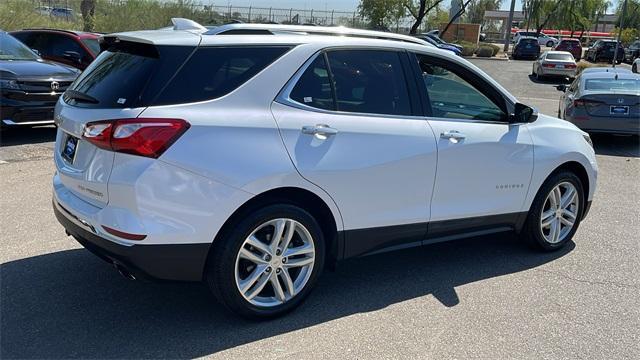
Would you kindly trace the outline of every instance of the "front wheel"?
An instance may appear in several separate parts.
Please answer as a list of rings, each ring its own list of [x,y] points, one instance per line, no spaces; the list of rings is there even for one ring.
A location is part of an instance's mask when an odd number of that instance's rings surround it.
[[[548,251],[558,250],[564,246],[572,239],[580,223],[585,204],[585,198],[581,181],[574,173],[567,171],[561,171],[554,174],[543,184],[535,198],[528,215],[525,226],[521,235],[531,246],[539,250]]]
[[[214,245],[207,267],[206,281],[213,293],[226,307],[242,316],[257,319],[273,318],[292,310],[302,302],[312,289],[323,269],[325,249],[323,234],[318,223],[310,213],[296,206],[285,204],[266,206],[248,215]]]

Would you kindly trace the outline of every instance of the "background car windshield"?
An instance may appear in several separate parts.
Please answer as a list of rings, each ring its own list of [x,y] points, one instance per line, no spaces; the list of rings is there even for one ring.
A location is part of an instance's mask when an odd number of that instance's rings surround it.
[[[39,58],[36,54],[23,44],[19,41],[10,35],[6,33],[0,33],[0,60],[36,60]]]
[[[98,42],[97,39],[83,38],[81,40],[84,45],[88,47],[91,52],[94,56],[98,55],[100,51],[100,47]]]
[[[640,79],[588,79],[585,84],[585,89],[591,91],[595,90],[614,91],[629,91],[640,92]]]
[[[565,54],[549,53],[548,55],[547,53],[546,59],[551,60],[558,60],[569,61],[573,60],[573,56],[570,54]]]

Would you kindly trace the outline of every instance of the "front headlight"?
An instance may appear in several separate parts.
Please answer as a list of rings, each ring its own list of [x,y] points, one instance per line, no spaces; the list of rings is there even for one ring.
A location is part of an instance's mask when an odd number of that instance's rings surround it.
[[[16,80],[2,79],[0,79],[0,88],[1,90],[12,89],[12,90],[20,88]]]
[[[593,143],[589,135],[590,134],[583,134],[583,137],[588,144],[593,148]]]

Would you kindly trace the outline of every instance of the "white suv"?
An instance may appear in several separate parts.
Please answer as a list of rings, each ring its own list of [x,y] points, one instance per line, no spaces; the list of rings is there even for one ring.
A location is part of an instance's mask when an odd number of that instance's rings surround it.
[[[568,122],[535,113],[470,62],[407,38],[381,33],[355,34],[341,28],[341,36],[309,34],[298,28],[291,32],[239,24],[208,30],[195,26],[182,30],[141,31],[103,36],[103,52],[59,100],[55,114],[58,126],[53,185],[54,212],[68,234],[130,278],[205,281],[223,304],[245,317],[274,317],[296,307],[311,290],[325,266],[339,260],[400,248],[512,230],[540,250],[556,250],[571,240],[590,206],[596,184],[597,164],[588,135]]]

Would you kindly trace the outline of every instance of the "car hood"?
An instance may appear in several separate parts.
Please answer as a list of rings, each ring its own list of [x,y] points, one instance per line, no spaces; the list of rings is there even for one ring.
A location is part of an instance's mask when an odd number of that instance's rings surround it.
[[[438,46],[439,48],[452,51],[456,53],[459,53],[460,51],[460,49],[454,46],[450,45],[443,44]]]
[[[0,63],[0,78],[6,78],[29,79],[40,79],[73,80],[81,73],[77,69],[53,62],[40,60],[2,60]]]

